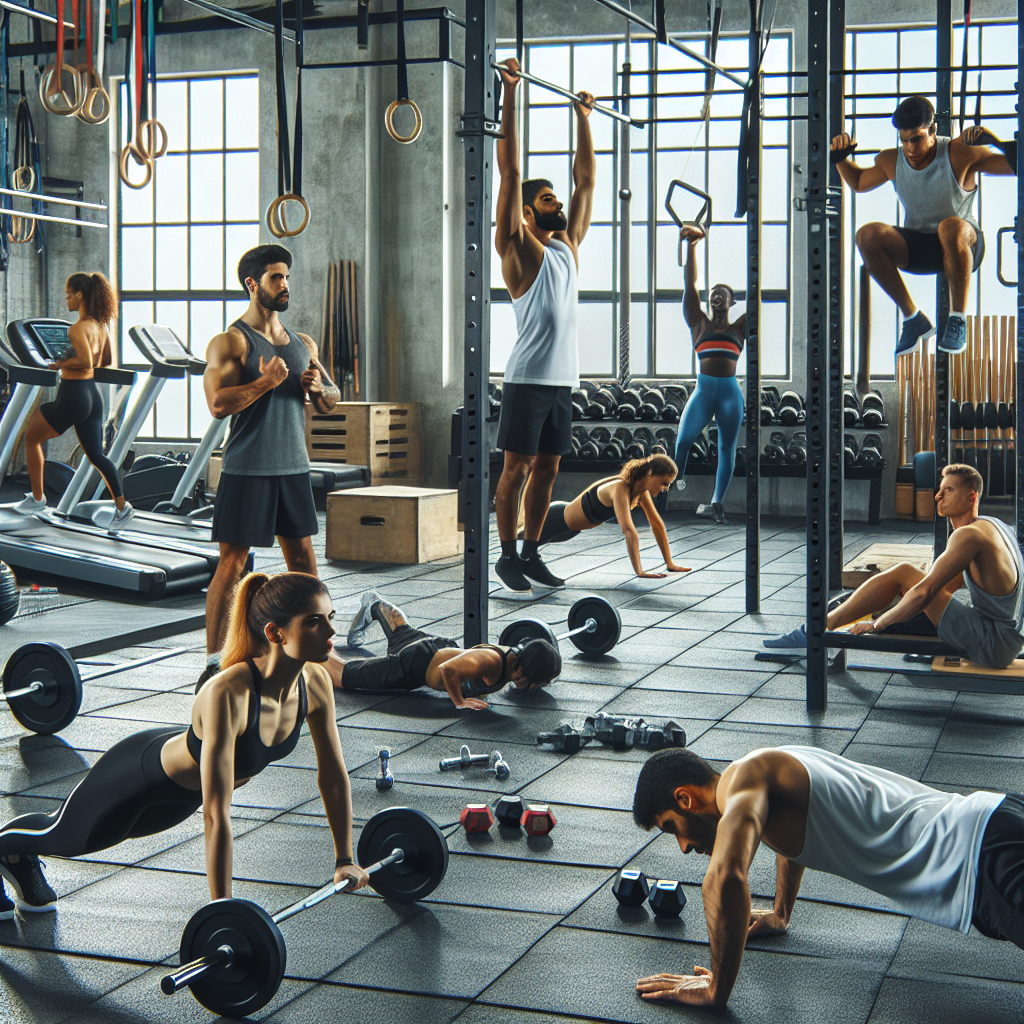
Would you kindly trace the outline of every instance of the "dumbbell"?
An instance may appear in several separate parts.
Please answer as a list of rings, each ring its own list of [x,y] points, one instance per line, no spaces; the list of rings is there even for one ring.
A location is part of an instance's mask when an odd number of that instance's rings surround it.
[[[877,392],[869,392],[863,397],[861,405],[861,420],[864,427],[870,429],[876,429],[881,428],[884,422],[884,407],[882,397]]]
[[[569,754],[573,754],[577,752],[588,743],[591,737],[568,723],[562,723],[551,732],[537,734],[537,745],[550,745],[555,752],[563,752]]]
[[[616,900],[621,906],[634,907],[639,907],[646,901],[650,893],[649,883],[644,873],[638,870],[623,868],[617,872],[612,887],[612,893]]]
[[[520,820],[520,825],[529,836],[544,836],[550,833],[558,822],[556,818],[548,805],[531,805],[527,806]]]
[[[690,445],[688,462],[704,462],[707,456],[707,440],[704,434],[700,433]]]
[[[183,966],[160,979],[160,990],[168,996],[188,986],[199,1003],[215,1014],[235,1019],[255,1014],[274,998],[285,976],[286,946],[279,924],[346,889],[351,882],[347,878],[335,884],[334,880],[273,916],[254,903],[243,899],[219,899],[205,905],[191,917],[183,932],[178,953]],[[411,808],[387,808],[370,817],[361,831],[356,853],[370,876],[370,885],[387,900],[409,904],[430,895],[445,877],[450,853],[443,833],[427,815]]]
[[[574,388],[571,394],[572,410],[572,421],[578,421],[585,418],[586,411],[590,403],[590,398],[586,391],[581,388]]]
[[[651,889],[648,899],[648,904],[657,918],[673,918],[679,916],[687,901],[681,882],[673,880],[658,880]]]
[[[806,436],[806,432],[798,431],[792,437],[786,447],[786,458],[787,462],[793,465],[804,465],[807,459]]]
[[[598,420],[606,418],[613,418],[622,390],[615,382],[598,387],[591,397],[590,403],[587,407],[585,414],[588,419]]]
[[[610,715],[604,712],[585,718],[584,734],[616,750],[630,749],[635,745],[637,733],[645,727],[644,719]]]
[[[494,821],[494,817],[489,806],[485,804],[467,804],[460,814],[459,820],[468,835],[487,833]]]
[[[519,828],[522,817],[526,809],[522,797],[517,794],[504,794],[495,801],[494,808],[494,816],[501,826]]]
[[[855,393],[850,389],[846,389],[843,396],[844,410],[844,425],[847,427],[854,427],[860,422],[861,416],[861,409]]]
[[[503,780],[509,776],[510,768],[504,760],[500,751],[495,749],[489,754],[472,754],[467,745],[462,745],[458,756],[439,760],[439,770],[443,772],[455,769],[486,766],[484,770],[488,773],[493,773],[498,780]]]
[[[647,453],[644,444],[638,440],[636,434],[629,431],[625,428],[620,428],[628,437],[628,441],[626,441],[624,451],[626,459],[643,459]]]
[[[766,463],[775,464],[780,464],[786,461],[786,437],[784,433],[780,431],[776,431],[771,433],[769,442],[765,445],[764,452],[764,458]]]
[[[778,418],[780,423],[785,426],[794,426],[805,421],[804,399],[794,391],[786,391],[781,396],[778,408]]]
[[[668,385],[663,388],[663,393],[665,397],[665,406],[662,410],[660,419],[664,422],[677,423],[690,393],[684,385]]]
[[[707,435],[708,437],[708,445],[706,455],[706,462],[716,462],[718,455],[718,428],[716,423],[708,427]]]
[[[597,459],[600,454],[600,448],[585,427],[572,427],[573,444],[577,457],[583,460]]]
[[[664,391],[656,387],[647,387],[642,390],[642,402],[639,413],[640,419],[646,421],[655,421],[660,419],[666,403]]]
[[[623,390],[615,414],[619,420],[628,421],[638,420],[642,401],[642,397],[639,388],[631,387]]]
[[[633,435],[634,443],[641,447],[642,453],[642,457],[651,454],[658,442],[654,431],[648,427],[639,427],[634,430]]]
[[[591,442],[597,450],[596,458],[604,458],[603,452],[605,447],[609,442],[611,437],[610,430],[605,427],[595,427],[590,430],[589,437]]]
[[[645,723],[635,734],[634,746],[654,751],[670,747],[686,747],[686,734],[684,728],[673,720],[669,720],[661,725],[657,725]]]
[[[542,620],[531,618],[515,620],[504,628],[497,642],[502,646],[516,646],[533,639],[544,639],[557,649],[559,640],[570,639],[580,652],[589,656],[603,655],[613,649],[621,634],[621,620],[617,609],[605,599],[596,595],[587,595],[578,599],[570,608],[567,620],[568,632],[556,635],[550,625]]]
[[[778,405],[780,398],[778,389],[773,386],[770,386],[761,388],[761,400],[760,421],[762,425],[769,425],[777,420]]]
[[[852,467],[856,465],[858,457],[858,445],[855,437],[851,434],[844,434],[844,464],[848,467]]]
[[[655,432],[656,440],[656,444],[663,447],[665,453],[674,458],[676,446],[676,431],[674,428],[664,427],[659,429]]]
[[[375,785],[378,791],[385,791],[391,789],[394,784],[394,778],[389,766],[389,761],[391,756],[391,752],[389,748],[380,748],[378,752],[379,765],[378,774]]]
[[[874,434],[868,434],[863,438],[859,457],[860,464],[867,468],[884,467],[884,460],[882,456],[882,446],[881,436]]]
[[[613,435],[609,435],[608,439],[601,447],[601,458],[606,460],[623,461],[625,457],[625,446],[631,438],[630,432],[626,428],[618,427]]]
[[[678,917],[687,902],[685,893],[680,882],[672,880],[658,880],[652,885],[643,872],[637,870],[624,868],[617,873],[612,888],[613,895],[621,906],[638,907],[646,900],[656,917]]]

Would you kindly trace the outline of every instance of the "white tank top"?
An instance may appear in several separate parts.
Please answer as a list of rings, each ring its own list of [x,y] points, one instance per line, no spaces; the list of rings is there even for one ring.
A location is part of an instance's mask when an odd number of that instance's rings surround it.
[[[516,318],[518,336],[505,370],[504,380],[508,383],[579,387],[579,364],[577,328],[578,287],[576,261],[568,245],[554,238],[544,248],[544,256],[536,279],[524,294],[512,302]]]
[[[925,169],[915,170],[907,162],[901,147],[897,147],[897,158],[894,188],[905,210],[904,227],[909,230],[928,232],[935,232],[940,222],[948,217],[954,216],[966,220],[979,230],[979,226],[971,211],[978,190],[966,191],[960,185],[953,171],[949,155],[950,138],[938,136],[936,140],[936,153],[931,163]]]
[[[874,766],[864,765],[814,747],[786,746],[778,748],[799,760],[809,773],[810,793],[804,850],[793,860],[807,868],[831,873],[859,884],[890,899],[905,914],[967,933],[971,925],[978,857],[982,838],[990,815],[1004,799],[1004,794],[979,792],[965,796],[938,791],[919,782]]]

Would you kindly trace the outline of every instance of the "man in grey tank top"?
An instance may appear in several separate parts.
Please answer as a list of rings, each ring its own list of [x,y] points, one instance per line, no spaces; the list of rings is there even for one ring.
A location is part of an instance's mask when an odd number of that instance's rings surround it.
[[[868,192],[891,180],[905,211],[903,227],[876,222],[861,225],[856,234],[857,246],[871,275],[901,309],[904,319],[896,356],[913,351],[921,340],[932,336],[935,328],[911,297],[899,270],[914,274],[945,273],[949,289],[950,314],[938,349],[952,353],[961,352],[966,344],[966,316],[970,277],[984,256],[984,236],[971,211],[977,190],[977,173],[1007,175],[1015,173],[1006,156],[976,143],[996,137],[975,132],[953,139],[937,136],[932,102],[919,95],[902,100],[891,119],[899,134],[900,147],[880,151],[871,167],[861,167],[848,159],[858,146],[846,132],[831,139],[831,157],[843,181],[856,193]]]
[[[251,299],[246,313],[208,344],[204,388],[209,409],[214,418],[232,417],[214,509],[212,535],[220,547],[219,565],[208,589],[206,605],[208,664],[196,688],[219,669],[219,651],[223,641],[231,592],[244,573],[250,547],[269,547],[277,537],[289,570],[316,575],[317,569],[311,538],[318,530],[305,443],[305,406],[307,395],[318,411],[329,412],[341,397],[318,357],[317,346],[310,337],[293,332],[282,324],[278,314],[288,308],[291,253],[283,246],[270,243],[245,252],[238,265],[238,280]]]
[[[983,479],[975,468],[961,463],[945,466],[936,499],[937,514],[949,519],[953,529],[946,548],[927,574],[906,562],[871,577],[828,615],[827,628],[831,631],[853,623],[853,633],[882,632],[924,613],[937,630],[938,637],[978,665],[996,669],[1008,667],[1024,648],[1024,559],[1013,531],[998,519],[977,514],[983,490]],[[765,648],[787,651],[806,649],[806,626],[802,626],[787,635],[763,641]],[[954,593],[963,586],[968,591],[970,602],[958,600]],[[873,621],[859,621],[866,615],[890,608]]]

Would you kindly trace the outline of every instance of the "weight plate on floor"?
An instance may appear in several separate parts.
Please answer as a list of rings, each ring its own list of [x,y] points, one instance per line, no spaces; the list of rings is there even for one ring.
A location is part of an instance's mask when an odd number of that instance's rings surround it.
[[[552,628],[544,621],[533,618],[524,618],[512,622],[503,629],[499,637],[498,643],[502,646],[514,646],[535,639],[545,640],[557,649],[558,645],[557,638]]]
[[[569,631],[577,630],[586,625],[587,619],[593,619],[596,625],[591,629],[575,633],[569,639],[582,653],[591,656],[607,654],[618,642],[621,631],[621,620],[616,608],[603,598],[596,595],[588,595],[577,600],[570,609],[567,622]]]
[[[366,823],[359,837],[357,850],[359,863],[366,867],[386,857],[398,846],[406,854],[402,861],[382,868],[370,875],[370,885],[386,899],[404,903],[410,903],[426,897],[440,884],[448,869],[449,851],[445,837],[431,818],[419,811],[405,807],[392,807],[374,814]]]
[[[284,977],[286,961],[285,943],[279,928],[267,912],[253,902],[241,899],[220,899],[207,904],[193,915],[183,932],[180,947],[180,963],[185,964],[205,955],[211,955],[224,945],[230,946],[234,952],[233,964],[211,971],[189,985],[197,1001],[213,1013],[233,1018],[244,1017],[261,1009],[275,996]]]
[[[8,659],[3,672],[3,688],[5,693],[25,688],[38,681],[43,684],[42,689],[9,700],[8,704],[13,715],[23,727],[40,734],[52,734],[61,730],[76,718],[82,702],[82,682],[78,666],[68,652],[58,644],[49,642],[33,642],[21,646]]]

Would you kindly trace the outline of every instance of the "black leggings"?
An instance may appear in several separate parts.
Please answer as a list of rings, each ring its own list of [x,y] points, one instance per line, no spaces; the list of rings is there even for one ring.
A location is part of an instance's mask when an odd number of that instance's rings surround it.
[[[40,406],[40,411],[49,426],[60,435],[73,427],[86,457],[103,477],[113,498],[124,495],[118,469],[103,451],[103,402],[97,386],[94,380],[61,380],[55,400]]]
[[[392,631],[377,613],[376,604],[371,612],[382,625],[388,638],[388,653],[383,656],[350,661],[345,664],[341,680],[343,689],[362,691],[393,690],[413,690],[427,685],[426,675],[433,657],[439,650],[458,646],[453,640],[430,635],[403,623]]]
[[[185,789],[169,778],[160,762],[160,753],[165,741],[183,732],[180,726],[162,726],[137,733],[117,743],[106,751],[54,813],[35,812],[19,816],[0,827],[0,856],[21,855],[52,855],[66,857],[85,855],[109,848],[127,839],[161,833],[184,821],[203,805],[201,792]]]
[[[550,502],[538,543],[542,545],[549,543],[559,543],[567,541],[579,535],[581,531],[568,529],[565,522],[565,513],[568,503],[563,501]]]

